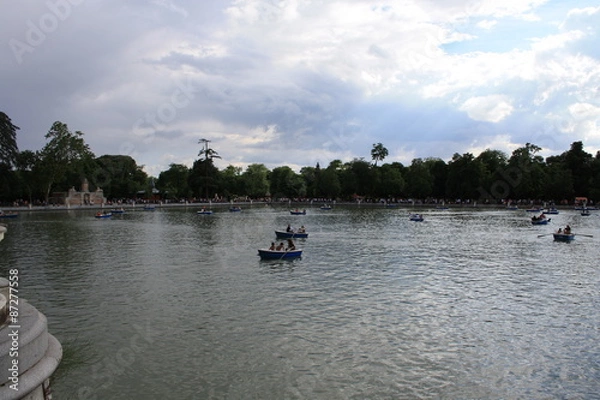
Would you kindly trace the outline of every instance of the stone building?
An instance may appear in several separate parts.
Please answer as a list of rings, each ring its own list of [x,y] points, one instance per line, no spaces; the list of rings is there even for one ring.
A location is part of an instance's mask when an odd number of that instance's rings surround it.
[[[77,191],[74,186],[68,191],[65,199],[64,204],[68,206],[76,206],[91,205],[95,204],[97,205],[106,203],[106,199],[103,194],[103,190],[98,187],[95,191],[91,192],[89,190],[89,184],[87,180],[88,179],[84,179],[81,186],[81,190]]]

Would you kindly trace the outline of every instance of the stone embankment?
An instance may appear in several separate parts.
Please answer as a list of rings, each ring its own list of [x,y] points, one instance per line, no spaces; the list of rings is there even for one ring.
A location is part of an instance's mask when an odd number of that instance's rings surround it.
[[[0,400],[51,400],[50,378],[58,366],[62,358],[62,348],[57,339],[48,332],[47,320],[45,316],[19,295],[19,270],[8,267],[9,278],[0,278]],[[5,226],[0,225],[0,241],[8,230]]]

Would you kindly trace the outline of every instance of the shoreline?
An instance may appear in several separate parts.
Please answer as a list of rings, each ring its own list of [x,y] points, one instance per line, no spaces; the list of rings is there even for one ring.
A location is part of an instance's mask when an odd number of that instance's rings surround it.
[[[249,201],[240,202],[206,203],[207,202],[197,203],[161,203],[107,204],[68,206],[62,205],[40,206],[22,206],[0,207],[0,210],[4,211],[30,213],[36,212],[106,210],[121,208],[125,210],[139,210],[143,211],[145,206],[152,206],[157,209],[168,208],[187,208],[191,207],[198,208],[219,209],[228,208],[234,206],[242,207],[265,206],[297,209],[318,209],[325,203],[320,201],[301,202],[297,201],[281,202]],[[377,208],[432,209],[442,211],[446,209],[450,210],[455,209],[487,209],[508,210],[506,206],[499,204],[483,204],[473,203],[467,204],[463,203],[457,204],[456,203],[443,205],[423,203],[397,203],[347,202],[327,203],[334,207],[338,206],[349,207],[362,207]],[[565,206],[554,206],[559,210],[571,210],[575,209],[575,205],[569,205]],[[525,211],[529,208],[520,208],[512,211]]]

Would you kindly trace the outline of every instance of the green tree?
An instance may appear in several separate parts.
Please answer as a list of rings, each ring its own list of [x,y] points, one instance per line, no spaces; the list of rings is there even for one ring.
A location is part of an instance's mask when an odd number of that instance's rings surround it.
[[[57,181],[64,177],[71,171],[78,171],[83,173],[81,166],[93,159],[94,156],[89,147],[85,142],[83,138],[83,133],[79,131],[70,132],[66,124],[56,121],[45,136],[48,141],[40,153],[39,171],[44,187],[45,200],[48,201],[51,192]],[[79,180],[83,179],[82,175]]]
[[[16,170],[18,177],[20,188],[19,193],[19,197],[27,199],[31,205],[33,198],[37,188],[39,187],[38,177],[33,172],[40,158],[39,153],[28,150],[24,150],[18,154],[16,162]]]
[[[480,194],[479,198],[484,198],[490,200],[508,199],[510,195],[510,188],[506,183],[503,174],[505,173],[507,166],[507,157],[505,153],[497,150],[486,149],[476,157],[475,161],[480,162],[482,169],[481,173],[482,173],[479,190]]]
[[[166,198],[174,198],[176,199],[187,198],[190,194],[188,181],[190,173],[190,169],[184,165],[172,163],[167,171],[161,172],[156,183],[156,187],[163,193]]]
[[[408,167],[406,175],[406,191],[409,197],[419,199],[424,199],[431,196],[433,189],[433,177],[428,167],[420,157],[412,160],[412,164]]]
[[[143,171],[142,166],[138,166],[136,162],[131,156],[125,155],[104,155],[95,159],[95,168],[89,179],[92,185],[102,188],[107,198],[114,199],[123,199],[132,197],[139,191],[146,189],[148,178],[147,174]]]
[[[374,161],[374,165],[377,165],[378,160],[379,161],[383,161],[388,155],[388,150],[381,144],[383,143],[375,143],[377,144],[373,144],[373,148],[371,151],[372,160]]]
[[[220,189],[222,191],[222,195],[229,198],[234,197],[243,193],[242,168],[231,165],[228,165],[220,174],[221,178],[221,182]]]
[[[305,185],[306,189],[306,195],[309,197],[314,197],[321,196],[318,189],[319,182],[321,174],[321,168],[318,162],[315,167],[305,167],[301,168],[300,173]]]
[[[394,197],[402,197],[405,189],[406,183],[403,177],[399,163],[395,163],[393,164],[384,164],[379,169],[379,178],[376,190],[376,195],[383,198]]]
[[[453,198],[472,199],[477,199],[480,195],[480,191],[478,190],[481,186],[483,174],[483,168],[482,163],[478,160],[470,153],[466,153],[462,155],[456,153],[448,165],[448,179],[447,184],[448,196]]]
[[[304,196],[306,192],[306,186],[301,176],[297,175],[289,166],[275,167],[269,175],[269,179],[271,196],[276,197],[293,197]]]
[[[446,186],[448,174],[448,165],[442,160],[438,158],[428,158],[423,162],[428,169],[431,175],[433,180],[432,187],[431,196],[438,199],[443,199],[446,195]]]
[[[198,142],[204,144],[198,155],[201,158],[195,162],[190,173],[189,180],[189,186],[193,193],[200,196],[202,192],[207,200],[217,193],[218,185],[219,171],[214,165],[213,159],[221,159],[217,152],[209,146],[210,140],[206,139],[200,139]]]
[[[0,163],[4,163],[10,168],[14,166],[19,153],[16,138],[16,133],[20,128],[14,125],[8,115],[3,112],[0,112]]]
[[[252,164],[247,167],[245,172],[242,175],[242,180],[244,184],[245,193],[252,198],[256,198],[265,197],[269,191],[269,183],[268,179],[269,171],[264,164]]]
[[[504,175],[506,180],[511,186],[512,198],[521,199],[533,199],[538,198],[542,194],[546,181],[544,170],[545,165],[542,156],[535,154],[542,150],[540,147],[527,142],[525,146],[514,150],[508,162],[508,167]]]
[[[342,188],[339,177],[338,171],[336,168],[335,164],[331,164],[327,168],[321,171],[319,181],[319,197],[324,197],[334,199],[338,198],[341,194]]]
[[[576,196],[589,197],[590,185],[592,178],[592,166],[593,156],[583,150],[583,143],[579,141],[572,143],[569,151],[563,153],[563,159],[565,167],[572,173],[573,189]]]
[[[188,184],[193,195],[197,197],[203,197],[207,200],[211,198],[218,193],[220,174],[218,169],[214,165],[211,159],[200,159],[195,161],[189,173]]]

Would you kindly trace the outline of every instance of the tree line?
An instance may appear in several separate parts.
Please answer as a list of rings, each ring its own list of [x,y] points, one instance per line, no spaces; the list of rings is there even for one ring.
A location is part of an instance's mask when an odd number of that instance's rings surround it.
[[[433,199],[453,202],[457,199],[496,203],[512,200],[538,200],[558,203],[572,202],[575,197],[585,197],[593,201],[600,198],[600,151],[594,156],[584,151],[582,141],[573,142],[569,149],[558,155],[544,158],[538,154],[542,149],[534,144],[528,143],[512,152],[510,156],[499,150],[487,149],[477,156],[470,153],[456,154],[447,162],[439,158],[416,158],[407,166],[399,162],[383,163],[389,152],[382,143],[372,144],[371,159],[357,158],[347,162],[332,160],[325,168],[319,165],[302,167],[298,174],[287,165],[271,169],[260,163],[249,164],[245,169],[231,165],[221,170],[214,165],[214,158],[221,158],[217,152],[209,146],[209,140],[201,139],[202,148],[191,168],[181,164],[172,164],[157,177],[148,176],[132,157],[125,155],[105,155],[96,157],[84,140],[82,131],[70,131],[66,124],[57,120],[45,135],[46,143],[40,151],[19,151],[16,140],[18,128],[5,113],[0,112],[0,201],[4,204],[47,204],[52,202],[52,192],[63,192],[87,179],[91,190],[100,187],[109,201],[115,201],[158,196],[161,200],[184,201],[232,200],[241,198],[266,199],[327,199],[345,201],[363,200],[370,201],[397,201],[401,199]]]

